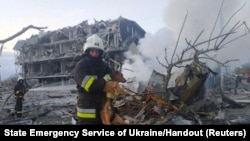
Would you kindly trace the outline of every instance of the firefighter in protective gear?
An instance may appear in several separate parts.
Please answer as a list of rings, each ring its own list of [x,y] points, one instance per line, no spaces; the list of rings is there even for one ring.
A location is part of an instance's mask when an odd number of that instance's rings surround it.
[[[22,117],[22,111],[24,96],[27,91],[27,90],[24,84],[24,80],[23,77],[19,76],[17,80],[17,82],[15,86],[14,87],[14,93],[16,102],[15,105],[15,113],[17,117]]]
[[[112,69],[102,60],[102,55],[104,51],[104,47],[102,39],[97,35],[95,34],[87,38],[86,42],[83,47],[84,53],[81,60],[76,64],[75,69],[75,73],[74,78],[76,82],[78,92],[76,110],[77,124],[102,124],[100,113],[106,94],[103,90],[106,84],[106,82],[110,80],[110,74],[112,73]]]

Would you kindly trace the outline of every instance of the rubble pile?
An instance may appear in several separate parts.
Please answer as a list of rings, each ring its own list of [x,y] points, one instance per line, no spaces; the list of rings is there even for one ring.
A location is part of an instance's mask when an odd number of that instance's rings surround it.
[[[12,93],[12,90],[7,94],[11,96],[7,99],[6,98],[1,100],[2,109],[1,112],[1,124],[17,124],[40,125],[58,125],[71,124],[71,119],[74,113],[74,111],[76,100],[76,95],[74,91],[68,90],[62,90],[56,91],[49,88],[44,88],[44,91],[42,90],[31,89],[26,93],[23,105],[23,116],[24,117],[20,118],[15,117],[14,112],[14,103],[15,105],[14,96],[10,93]],[[7,100],[3,106],[4,102],[6,100]]]
[[[203,98],[188,105],[178,99],[167,100],[159,96],[161,94],[154,93],[136,92],[132,92],[127,95],[118,95],[113,102],[113,104],[116,108],[118,114],[132,125],[208,125],[215,124],[222,125],[245,124],[249,124],[250,122],[249,118],[250,114],[249,110],[250,106],[250,84],[248,84],[246,80],[242,80],[245,87],[237,87],[237,95],[234,91],[235,87],[234,80],[231,76],[227,81],[231,85],[226,85],[226,88],[223,94],[215,88],[207,87]],[[38,88],[33,88],[28,91],[25,97],[23,108],[24,116],[21,118],[17,118],[13,113],[14,105],[15,103],[13,93],[11,88],[0,88],[1,95],[0,100],[1,109],[0,120],[0,124],[7,125],[11,124],[20,125],[70,125],[74,116],[77,93],[74,85],[71,86],[61,86]]]

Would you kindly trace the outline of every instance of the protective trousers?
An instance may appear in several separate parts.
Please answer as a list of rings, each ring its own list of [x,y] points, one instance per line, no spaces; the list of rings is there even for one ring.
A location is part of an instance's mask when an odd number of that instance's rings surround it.
[[[15,113],[17,117],[22,117],[22,110],[23,102],[23,98],[17,98],[16,100],[15,109]]]
[[[101,120],[99,119],[78,119],[76,123],[76,125],[103,125]]]

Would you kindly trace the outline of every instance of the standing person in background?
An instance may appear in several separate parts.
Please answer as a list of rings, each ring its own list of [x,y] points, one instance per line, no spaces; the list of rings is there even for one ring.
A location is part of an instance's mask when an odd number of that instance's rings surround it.
[[[76,110],[76,115],[77,119],[76,124],[80,125],[81,124],[102,124],[102,122],[100,114],[106,95],[104,88],[113,83],[109,83],[111,79],[110,75],[112,74],[112,70],[102,59],[102,55],[104,51],[104,45],[102,39],[97,35],[95,34],[87,38],[86,42],[83,47],[84,52],[83,57],[76,65],[75,70],[75,74],[74,78],[76,82],[78,92]]]
[[[17,80],[17,82],[15,86],[14,87],[14,93],[16,102],[15,105],[15,113],[17,117],[22,117],[22,111],[24,96],[27,91],[27,90],[24,84],[24,80],[23,77],[19,76]]]

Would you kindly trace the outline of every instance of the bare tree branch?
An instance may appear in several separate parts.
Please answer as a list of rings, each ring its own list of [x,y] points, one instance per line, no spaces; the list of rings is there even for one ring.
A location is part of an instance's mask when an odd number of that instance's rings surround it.
[[[216,26],[218,22],[219,18],[221,14],[221,12],[223,9],[222,8],[224,4],[224,0],[223,0],[221,4],[220,9],[217,15],[217,17],[215,21],[214,25],[211,32],[209,36],[209,41],[211,39],[214,32]],[[209,48],[210,44],[210,42],[208,42],[208,47],[206,48]]]
[[[239,59],[233,59],[225,61],[224,63],[219,61],[215,59],[213,58],[215,57],[210,57],[209,55],[205,54],[204,55],[208,57],[199,57],[201,58],[208,59],[213,61],[222,66],[226,67],[226,64],[230,62],[237,61],[239,61]]]
[[[12,40],[17,37],[24,33],[25,32],[29,29],[30,29],[34,28],[32,29],[42,30],[48,28],[46,27],[39,27],[31,25],[28,26],[24,28],[20,31],[8,38],[1,40],[0,39],[0,44],[2,44],[0,50],[0,55],[1,55],[4,43],[8,42],[8,41]]]
[[[171,59],[171,63],[172,63],[174,55],[176,54],[176,50],[178,46],[179,40],[184,27],[188,14],[188,11],[183,22],[180,32],[178,36],[177,42],[172,56]]]
[[[232,16],[231,14],[231,16],[227,21],[226,23],[221,30],[219,35],[221,35],[224,30],[234,16],[246,5],[246,1],[238,10],[236,10],[235,14],[234,12]],[[216,45],[218,40],[218,38],[215,43]]]
[[[236,40],[250,33],[250,31],[245,22],[241,22],[239,21],[234,24],[227,32],[223,33],[223,32],[226,28],[231,20],[242,8],[245,4],[233,14],[224,26],[218,35],[214,37],[212,37],[215,27],[218,21],[218,17],[220,16],[222,7],[224,0],[220,8],[220,12],[219,12],[214,26],[212,30],[208,39],[209,40],[201,41],[203,42],[198,42],[204,30],[201,31],[195,39],[194,42],[185,38],[186,44],[187,42],[187,47],[183,49],[179,56],[176,52],[178,46],[185,22],[187,18],[188,13],[185,18],[178,36],[177,42],[173,52],[172,55],[170,62],[167,60],[167,56],[165,56],[165,60],[167,63],[167,65],[165,65],[159,61],[157,57],[157,61],[163,66],[167,69],[167,73],[165,81],[167,88],[172,73],[171,72],[174,66],[175,67],[181,67],[181,64],[191,61],[199,61],[199,59],[209,59],[223,66],[227,63],[234,61],[238,61],[238,59],[235,59],[229,60],[223,63],[219,61],[214,58],[208,56],[207,53],[214,51],[217,51],[223,48],[228,44],[231,42]],[[227,41],[231,36],[236,34],[243,26],[247,29],[248,32],[242,35],[234,36],[228,41]],[[208,45],[206,49],[202,48],[199,49],[198,47],[203,45],[207,43]],[[210,45],[213,40],[215,43],[213,47],[210,47]],[[174,56],[178,57],[177,58],[176,61],[174,61]],[[206,55],[208,57],[200,56],[202,55]],[[167,54],[165,48],[165,55]]]

